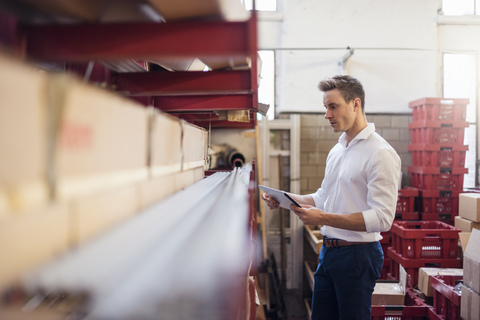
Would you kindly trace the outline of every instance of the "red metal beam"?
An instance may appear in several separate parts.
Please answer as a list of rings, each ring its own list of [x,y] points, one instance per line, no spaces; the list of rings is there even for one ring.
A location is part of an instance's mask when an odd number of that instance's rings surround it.
[[[252,94],[243,94],[241,95],[212,95],[190,96],[157,96],[153,98],[153,105],[163,111],[168,112],[182,111],[183,112],[206,111],[229,110],[249,110],[253,109]]]
[[[165,95],[182,95],[219,94],[217,93],[229,94],[252,93],[250,70],[237,70],[235,71],[215,71],[203,72],[199,71],[179,72],[151,72],[129,73],[120,73],[113,75],[113,82],[116,87],[116,91],[128,95],[148,95],[152,96]]]
[[[169,113],[172,115],[204,128],[208,129],[210,128],[225,128],[248,129],[254,129],[257,122],[256,119],[256,115],[254,112],[250,112],[250,122],[236,122],[224,120],[219,120],[218,114],[210,113],[203,113],[199,114],[187,113]]]
[[[201,127],[208,129],[209,127],[218,129],[222,128],[241,129],[254,129],[255,127],[256,120],[251,118],[250,122],[241,122],[219,121],[215,121],[209,122],[201,121],[197,121],[191,122],[194,124]]]
[[[251,29],[250,25],[256,22],[196,21],[184,21],[180,22],[156,23],[124,23],[69,25],[53,25],[25,27],[26,52],[28,56],[41,60],[72,61],[99,60],[134,59],[144,59],[164,57],[249,57],[256,48],[249,48],[253,44],[249,39]]]
[[[169,114],[174,116],[185,120],[188,122],[204,122],[215,121],[219,121],[219,116],[213,112],[197,113],[183,113],[169,112]]]

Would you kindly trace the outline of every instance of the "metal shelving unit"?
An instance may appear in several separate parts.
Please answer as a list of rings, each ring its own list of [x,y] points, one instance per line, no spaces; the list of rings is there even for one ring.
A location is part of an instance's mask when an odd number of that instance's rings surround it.
[[[55,17],[37,23],[38,15],[31,6],[23,12],[24,1],[12,0],[0,5],[0,43],[2,47],[48,70],[73,72],[92,83],[99,83],[107,89],[205,128],[255,129],[256,125],[258,86],[257,20],[254,10],[247,21],[188,21],[160,22],[154,21],[105,23],[87,21],[65,22]],[[190,60],[194,58],[217,62],[238,59],[247,61],[248,67],[237,70],[183,71],[169,71],[157,66],[152,69],[150,61],[173,58]],[[248,227],[250,239],[256,239],[256,192],[255,169],[251,171],[248,192],[249,222]],[[244,310],[243,300],[231,307],[244,317],[255,318],[255,299],[250,301],[250,310]],[[241,111],[249,120],[242,122],[228,120],[227,113]],[[257,273],[255,261],[250,261],[250,276]],[[249,282],[250,300],[254,296],[255,286]]]
[[[79,73],[84,72],[87,67],[78,69],[78,65],[86,65],[90,62],[102,63],[105,72],[100,72],[101,78],[107,82],[107,87],[119,93],[203,127],[226,128],[254,128],[256,123],[258,78],[257,27],[256,14],[254,10],[247,21],[178,21],[162,23],[156,22],[88,23],[74,24],[29,24],[7,15],[2,24],[5,31],[1,37],[2,42],[12,47],[23,56],[42,64],[63,65],[68,70]],[[138,63],[138,70],[146,69],[145,62],[171,58],[191,60],[196,58],[207,61],[224,62],[232,59],[246,61],[248,67],[237,70],[185,71],[173,71],[119,72],[108,66],[134,61]],[[246,122],[236,122],[226,121],[221,113],[243,110],[251,120]]]

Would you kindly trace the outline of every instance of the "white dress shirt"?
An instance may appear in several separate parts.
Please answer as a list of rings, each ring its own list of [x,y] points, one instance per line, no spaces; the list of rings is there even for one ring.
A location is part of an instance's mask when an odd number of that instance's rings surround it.
[[[337,143],[328,154],[324,179],[321,186],[316,193],[311,194],[317,208],[329,213],[344,214],[362,212],[367,232],[346,230],[323,225],[321,229],[322,234],[327,237],[359,242],[370,242],[382,240],[381,232],[389,231],[395,217],[396,205],[398,197],[398,189],[401,167],[401,160],[396,152],[375,130],[374,123],[369,123],[347,146],[346,133],[342,134]]]

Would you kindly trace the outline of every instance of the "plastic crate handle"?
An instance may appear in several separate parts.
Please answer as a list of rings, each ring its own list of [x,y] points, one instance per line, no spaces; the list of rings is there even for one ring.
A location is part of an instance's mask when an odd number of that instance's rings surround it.
[[[440,174],[452,174],[453,170],[452,167],[440,167]]]
[[[440,104],[454,104],[454,101],[452,100],[442,100],[441,99]]]
[[[452,197],[452,191],[446,190],[442,190],[439,192],[439,196],[442,197]]]
[[[400,314],[400,316],[403,312],[404,306],[400,305],[385,305],[385,311],[388,311],[390,315],[396,315]]]

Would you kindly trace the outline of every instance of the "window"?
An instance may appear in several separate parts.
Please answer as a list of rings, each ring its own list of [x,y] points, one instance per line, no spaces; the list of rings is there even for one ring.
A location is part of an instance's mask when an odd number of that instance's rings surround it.
[[[276,11],[277,9],[277,0],[244,0],[244,4],[246,9],[248,10],[252,10],[253,8],[253,1],[255,1],[255,4],[256,10],[261,11]]]
[[[465,166],[468,170],[468,174],[464,176],[464,188],[468,188],[475,187],[477,183],[476,176],[476,167],[477,125],[476,121],[477,115],[476,113],[477,107],[476,95],[477,81],[479,70],[477,66],[476,56],[469,54],[444,54],[444,85],[443,89],[445,98],[468,98],[470,103],[467,107],[466,120],[470,123],[469,127],[465,129],[465,133],[464,144],[470,146],[466,153]]]
[[[266,115],[269,120],[273,120],[275,117],[275,56],[274,51],[270,50],[260,50],[259,54],[261,61],[261,66],[259,84],[258,95],[258,99],[259,103],[266,104],[270,106]]]
[[[445,15],[480,15],[480,0],[443,0],[443,5],[442,10]]]

